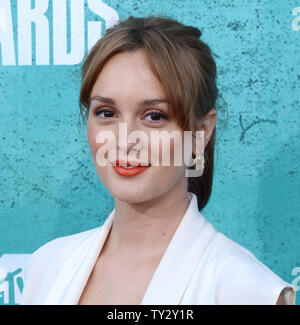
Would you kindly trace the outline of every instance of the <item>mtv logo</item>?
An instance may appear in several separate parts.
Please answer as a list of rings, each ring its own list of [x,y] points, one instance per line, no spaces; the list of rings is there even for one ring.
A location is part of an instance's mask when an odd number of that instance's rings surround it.
[[[22,294],[24,285],[24,270],[30,254],[4,254],[0,259],[0,305],[16,305],[20,304]]]

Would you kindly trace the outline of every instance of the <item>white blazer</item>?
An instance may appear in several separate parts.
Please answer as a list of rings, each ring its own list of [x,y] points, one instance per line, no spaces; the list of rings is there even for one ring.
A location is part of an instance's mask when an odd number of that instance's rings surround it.
[[[142,300],[141,305],[174,305],[178,304],[189,305],[231,304],[235,305],[270,304],[276,303],[283,288],[286,304],[295,304],[295,288],[290,284],[286,282],[258,260],[251,252],[217,231],[203,216],[198,210],[196,194],[188,192],[190,203],[160,262],[157,267]],[[46,304],[50,305],[71,304],[78,304],[79,300],[111,227],[115,212],[115,208],[110,214],[102,226],[73,235],[57,238],[42,246],[31,255],[25,274],[24,290],[22,296],[21,304]]]

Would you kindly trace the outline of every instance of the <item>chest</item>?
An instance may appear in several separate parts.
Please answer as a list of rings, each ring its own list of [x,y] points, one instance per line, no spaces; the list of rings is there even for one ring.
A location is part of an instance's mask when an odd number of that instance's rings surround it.
[[[116,258],[114,259],[102,256],[104,257],[99,258],[88,280],[79,300],[78,304],[101,305],[121,305],[125,304],[132,305],[139,305],[143,299],[148,286],[152,278],[159,261],[156,259],[145,260],[137,262],[134,262],[128,258]]]

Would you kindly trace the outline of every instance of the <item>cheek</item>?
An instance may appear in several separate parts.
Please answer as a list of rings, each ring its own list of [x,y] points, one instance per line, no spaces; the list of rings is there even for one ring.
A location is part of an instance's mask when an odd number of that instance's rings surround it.
[[[168,141],[163,141],[161,140],[159,144],[159,148],[160,160],[163,166],[165,166],[168,161],[170,162],[169,166],[172,167],[179,167],[183,166],[183,142],[182,137],[178,136],[174,138],[172,138]]]
[[[159,145],[160,167],[157,170],[157,175],[159,179],[159,183],[167,185],[167,184],[172,185],[176,184],[184,175],[185,171],[183,156],[183,147],[182,142],[184,141],[179,138],[175,137],[175,139],[172,138],[171,140],[166,142],[160,141]]]
[[[91,122],[87,124],[87,133],[88,141],[90,148],[90,150],[95,164],[96,162],[96,157],[97,151],[100,147],[102,144],[96,142],[97,136],[97,135],[99,131],[97,126]]]
[[[101,170],[105,170],[103,165],[109,163],[109,161],[114,162],[114,156],[112,153],[112,160],[109,152],[116,153],[115,141],[116,142],[115,138],[114,133],[111,129],[104,129],[98,122],[92,120],[88,120],[87,127],[87,136],[90,149],[96,168],[101,167]]]
[[[99,147],[99,144],[96,143],[96,139],[98,131],[99,131],[97,126],[90,120],[88,120],[87,127],[87,135],[88,141],[93,157],[95,156],[96,152]]]

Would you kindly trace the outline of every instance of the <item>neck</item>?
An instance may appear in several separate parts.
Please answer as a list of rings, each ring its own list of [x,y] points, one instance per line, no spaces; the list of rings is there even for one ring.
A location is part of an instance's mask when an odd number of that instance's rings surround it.
[[[107,246],[107,250],[111,252],[133,252],[137,257],[154,256],[164,250],[172,238],[186,211],[189,205],[189,201],[187,191],[183,191],[173,190],[149,201],[140,203],[130,204],[126,202],[115,199],[115,214],[113,223],[109,235]]]

